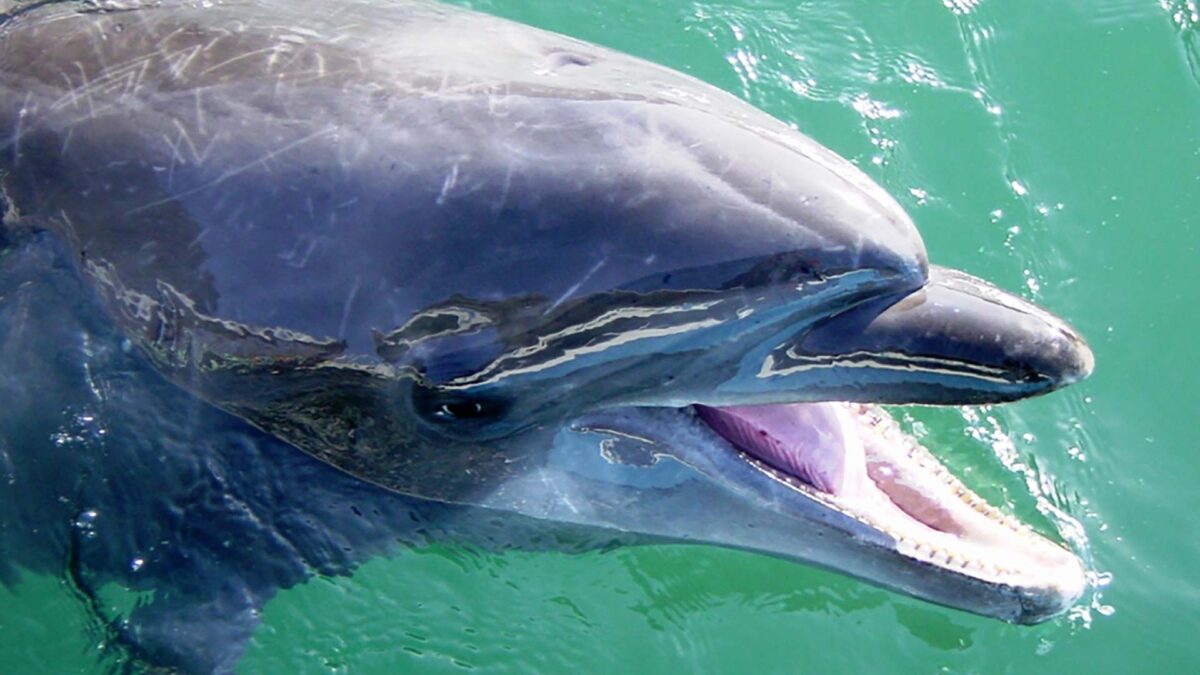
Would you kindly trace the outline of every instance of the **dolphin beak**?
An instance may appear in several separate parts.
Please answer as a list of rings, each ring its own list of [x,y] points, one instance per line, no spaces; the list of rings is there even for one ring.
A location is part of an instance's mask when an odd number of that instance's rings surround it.
[[[931,267],[928,283],[913,293],[874,300],[823,320],[771,351],[758,377],[786,379],[804,373],[828,399],[866,402],[953,405],[1001,402],[1042,394],[1086,378],[1094,368],[1094,356],[1082,337],[1062,320],[1030,303],[977,278],[955,270]]]

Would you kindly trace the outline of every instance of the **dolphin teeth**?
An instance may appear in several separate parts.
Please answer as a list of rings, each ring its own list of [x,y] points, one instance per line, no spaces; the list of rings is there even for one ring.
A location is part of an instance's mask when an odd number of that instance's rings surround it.
[[[1075,589],[1078,562],[1073,553],[987,502],[944,467],[930,451],[901,429],[895,419],[878,406],[862,404],[821,403],[792,405],[838,407],[834,411],[804,414],[818,420],[842,419],[839,436],[855,435],[854,443],[860,446],[858,459],[822,460],[843,475],[855,471],[844,463],[858,461],[868,468],[865,486],[833,488],[832,483],[809,480],[813,473],[794,475],[785,469],[738,447],[738,455],[761,472],[827,508],[857,520],[892,540],[896,551],[908,558],[986,581],[1007,585]],[[755,433],[752,422],[739,431],[739,438]],[[833,436],[824,436],[824,442],[832,442]]]

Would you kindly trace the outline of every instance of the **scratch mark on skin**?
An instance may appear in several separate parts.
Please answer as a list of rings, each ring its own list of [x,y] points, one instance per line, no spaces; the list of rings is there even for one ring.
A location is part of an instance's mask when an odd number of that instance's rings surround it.
[[[78,98],[75,85],[72,79],[64,72],[61,74],[67,85],[67,93],[49,106],[51,111],[57,110],[69,103],[74,107],[78,107]]]
[[[304,249],[301,253],[299,250],[301,243],[297,242],[296,247],[286,253],[282,253],[278,255],[279,259],[283,261],[292,268],[303,269],[311,256],[324,241],[320,238],[316,238],[308,237],[304,239]]]
[[[544,469],[539,469],[539,476],[544,486],[552,493],[556,495],[561,502],[575,514],[579,514],[579,510],[570,499],[567,493],[561,490],[552,482]]]
[[[168,168],[167,185],[168,189],[173,189],[173,180],[175,167],[180,164],[186,164],[186,160],[181,156],[178,144],[172,141],[170,137],[164,134],[163,139],[166,145],[172,149],[172,157]]]
[[[501,213],[506,205],[511,185],[511,181],[513,173],[513,165],[511,161],[506,170],[501,192],[497,205],[497,212]]]
[[[451,170],[445,178],[440,192],[436,202],[439,206],[443,205],[448,194],[454,187],[458,179],[459,167],[459,163],[456,161]]]
[[[317,138],[334,134],[337,130],[332,127],[327,127],[270,152],[257,159],[224,172],[213,180],[181,193],[153,201],[125,212],[125,216],[131,215],[174,201],[178,200],[216,186],[258,165],[263,165],[269,161]]]
[[[102,75],[94,81],[89,81],[82,62],[75,63],[82,84],[77,86],[72,78],[64,72],[62,76],[67,85],[66,92],[51,104],[49,109],[55,111],[67,108],[81,108],[80,99],[87,99],[87,112],[77,122],[86,119],[94,119],[101,113],[117,106],[115,102],[99,106],[95,102],[94,94],[114,94],[113,98],[136,95],[142,87],[150,72],[152,64],[151,56],[132,60],[121,65],[103,70]]]
[[[174,52],[162,52],[161,57],[164,62],[168,64],[168,76],[179,81],[185,79],[185,72],[198,55],[205,49],[199,45],[193,45]]]
[[[267,69],[269,73],[274,73],[280,57],[281,53],[290,50],[290,46],[283,43],[277,43],[270,48],[270,55],[267,62]]]
[[[18,112],[17,120],[14,129],[11,142],[13,158],[13,164],[19,162],[21,139],[23,132],[24,121],[25,117],[29,115],[29,107],[32,100],[32,92],[28,92],[22,105]]]
[[[543,314],[547,314],[552,311],[572,295],[597,272],[606,264],[607,258],[603,258],[594,265],[581,279],[566,290],[551,306],[547,308]]]
[[[73,237],[77,237],[77,231],[72,220],[64,209],[60,209],[60,216],[63,222],[66,226],[67,231],[69,231]]]
[[[316,70],[291,73],[290,76],[291,82],[297,85],[303,85],[315,83],[330,77],[345,74],[353,74],[352,71],[343,69],[334,71],[320,70]]]
[[[201,76],[209,74],[214,71],[242,60],[250,58],[262,54],[272,54],[268,63],[274,63],[275,53],[281,48],[285,49],[289,48],[284,44],[278,44],[270,47],[266,47],[241,54],[209,67],[200,73]]]
[[[303,49],[298,49],[293,45],[288,44],[287,47],[287,53],[291,55],[286,62],[284,62],[281,69],[284,76],[295,71],[294,64],[310,51],[309,50]]]
[[[207,160],[217,142],[224,134],[220,133],[210,138],[202,151],[199,150],[192,139],[191,135],[186,126],[180,120],[176,119],[173,122],[179,132],[179,136],[178,147],[182,147],[182,143],[186,143],[191,153],[192,161],[202,166]],[[180,155],[181,163],[187,164],[187,160]]]
[[[82,63],[77,61],[75,65],[80,75],[82,83],[82,91],[88,104],[89,114],[91,117],[95,117],[96,111],[95,104],[91,94],[91,85],[87,77],[86,71]]]
[[[193,159],[202,165],[204,160],[199,154],[186,129],[178,120],[173,120],[179,132],[176,142],[172,143],[164,134],[164,137],[173,150],[172,173],[176,163],[187,165],[188,159],[181,154],[180,149],[185,142],[190,149]]]
[[[354,284],[349,293],[346,302],[344,303],[342,316],[339,325],[338,335],[339,339],[345,339],[348,322],[352,308],[361,285],[361,275],[356,275]]]
[[[317,78],[323,78],[326,76],[326,65],[324,57],[320,52],[314,52],[313,54],[317,67]]]
[[[195,115],[197,127],[201,134],[208,136],[206,124],[206,116],[204,112],[203,100],[202,96],[203,90],[198,88],[193,90],[196,107]]]
[[[60,155],[64,156],[67,154],[70,143],[73,137],[74,126],[70,126],[67,130],[60,149]]]
[[[136,95],[142,86],[151,65],[151,61],[150,57],[146,57],[116,68],[117,73],[125,74],[124,78],[125,86],[124,95]],[[124,73],[127,69],[128,73]]]

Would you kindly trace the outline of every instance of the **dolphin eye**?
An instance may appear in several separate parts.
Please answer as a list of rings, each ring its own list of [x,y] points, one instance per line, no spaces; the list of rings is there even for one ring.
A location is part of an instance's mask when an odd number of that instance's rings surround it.
[[[415,393],[414,404],[420,414],[427,419],[440,425],[459,424],[477,425],[490,423],[503,417],[506,407],[501,400],[492,398],[450,394],[432,389],[422,388]]]
[[[472,419],[486,416],[486,410],[484,405],[478,401],[444,402],[434,414],[440,418],[448,420],[465,419]]]

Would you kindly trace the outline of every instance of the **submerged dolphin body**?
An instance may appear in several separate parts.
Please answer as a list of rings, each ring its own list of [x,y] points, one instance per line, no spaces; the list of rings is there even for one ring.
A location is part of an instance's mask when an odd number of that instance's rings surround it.
[[[172,382],[251,427],[203,406],[189,413],[235,429],[228,435],[163,434],[204,456],[231,456],[219,444],[248,445],[269,482],[320,471],[273,448],[281,441],[393,493],[393,507],[446,515],[481,506],[516,519],[640,541],[700,542],[747,549],[830,567],[931,601],[1017,622],[1039,622],[1071,605],[1086,583],[1077,557],[982,503],[873,403],[993,403],[1040,394],[1087,376],[1093,357],[1079,336],[1054,316],[967,274],[929,266],[921,239],[900,206],[849,163],[764,113],[682,74],[581,42],[480,14],[423,2],[258,0],[195,3],[166,1],[144,4],[51,3],[11,11],[0,27],[0,195],[10,280],[33,268],[55,270],[48,292],[10,281],[0,299],[8,388],[20,392],[17,349],[38,350],[25,328],[32,298],[67,297],[76,272],[132,347]],[[186,668],[228,667],[236,652],[170,641],[221,612],[211,577],[161,593],[129,630],[129,639]],[[350,557],[332,554],[293,569],[256,571],[242,610],[314,569],[346,570]],[[77,319],[103,335],[105,322],[75,301]],[[322,495],[354,493],[352,480],[312,489]],[[350,534],[367,555],[378,540]],[[259,494],[249,507],[280,510]],[[23,432],[5,426],[7,446]],[[142,363],[117,349],[111,359]]]

